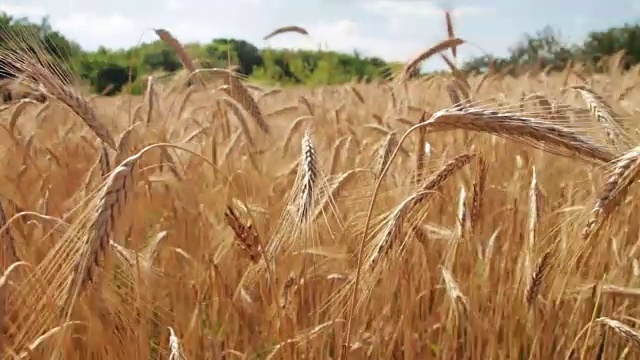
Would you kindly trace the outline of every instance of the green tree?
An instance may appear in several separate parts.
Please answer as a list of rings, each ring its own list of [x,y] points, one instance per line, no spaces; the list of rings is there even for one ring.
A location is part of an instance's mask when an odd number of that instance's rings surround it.
[[[109,63],[100,68],[97,72],[93,86],[95,91],[102,94],[107,88],[108,90],[105,95],[113,95],[119,93],[122,89],[129,81],[129,68],[117,64]],[[131,82],[136,81],[136,74],[134,70],[131,74]]]
[[[146,52],[143,56],[142,62],[152,71],[156,70],[160,70],[168,72],[173,72],[181,68],[182,64],[177,56],[174,51],[168,48],[162,47],[156,51]]]
[[[626,23],[624,26],[610,29],[599,32],[590,32],[582,46],[581,52],[584,57],[593,61],[597,62],[604,56],[612,55],[620,51],[624,50],[626,54],[625,67],[629,67],[640,62],[640,24],[631,25]]]

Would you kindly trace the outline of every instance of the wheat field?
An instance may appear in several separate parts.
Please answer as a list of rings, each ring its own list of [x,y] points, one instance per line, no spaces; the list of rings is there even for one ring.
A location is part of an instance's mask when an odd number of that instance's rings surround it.
[[[356,83],[330,87],[277,89],[251,85],[221,68],[187,87],[184,74],[167,83],[150,81],[145,96],[87,97],[50,77],[44,67],[17,57],[49,94],[46,104],[27,99],[1,106],[0,111],[2,277],[0,283],[3,359],[462,359],[634,358],[640,354],[640,289],[640,221],[633,183],[640,168],[637,125],[640,115],[639,66],[622,72],[617,55],[603,60],[603,74],[572,64],[559,74],[535,68],[515,77],[499,71],[470,76],[455,72],[394,83]],[[461,44],[454,41],[435,52]]]

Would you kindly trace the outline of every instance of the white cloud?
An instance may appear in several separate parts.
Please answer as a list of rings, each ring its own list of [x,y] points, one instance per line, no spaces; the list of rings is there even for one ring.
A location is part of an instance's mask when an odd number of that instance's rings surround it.
[[[332,22],[323,22],[305,26],[309,33],[309,37],[295,33],[279,35],[268,41],[268,46],[277,48],[317,50],[321,45],[323,49],[344,52],[351,52],[356,49],[365,56],[378,56],[389,60],[404,61],[413,56],[421,50],[421,45],[413,41],[401,38],[377,36],[372,36],[358,23],[348,19],[343,19]]]
[[[458,18],[473,16],[483,15],[495,12],[495,9],[490,7],[470,5],[462,5],[451,8],[443,5],[439,5],[432,1],[408,0],[374,0],[372,1],[362,2],[360,6],[368,11],[392,18],[397,16],[410,17],[442,17],[446,9],[450,10],[453,17]]]
[[[183,1],[184,0],[166,0],[166,5],[169,9],[174,10],[180,10],[184,8],[185,7]]]
[[[374,0],[367,2],[362,2],[361,6],[366,10],[383,15],[390,16],[404,15],[405,16],[421,16],[419,17],[439,15],[442,14],[442,9],[438,8],[433,2],[418,1],[398,0],[394,1],[390,0]]]
[[[452,16],[456,18],[460,18],[473,16],[488,15],[496,13],[496,9],[491,7],[487,7],[468,5],[463,5],[458,7],[457,7],[452,10]]]
[[[37,18],[41,18],[47,15],[47,12],[45,8],[39,6],[21,5],[6,3],[2,3],[4,4],[0,4],[0,10],[10,15],[18,17]]]
[[[144,30],[136,26],[136,21],[130,18],[117,14],[102,16],[89,13],[75,13],[69,16],[53,22],[52,27],[60,31],[89,48],[95,48],[101,45],[114,48],[121,47],[125,44],[135,44],[143,34]]]

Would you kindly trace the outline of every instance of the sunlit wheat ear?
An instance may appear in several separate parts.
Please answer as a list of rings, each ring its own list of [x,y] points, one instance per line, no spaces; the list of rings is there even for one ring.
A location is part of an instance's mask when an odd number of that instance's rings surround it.
[[[596,203],[591,212],[591,216],[583,231],[582,236],[585,240],[597,234],[604,223],[610,216],[623,198],[629,188],[638,178],[640,167],[640,147],[636,147],[623,155],[614,161],[609,166],[610,174],[601,190]]]
[[[251,95],[247,88],[238,77],[237,75],[225,69],[220,69],[217,68],[213,69],[205,69],[196,71],[194,74],[201,72],[211,72],[221,77],[223,81],[224,85],[228,86],[227,93],[245,109],[251,116],[259,127],[265,134],[269,134],[269,127],[265,120],[263,115],[255,99]]]
[[[617,116],[612,107],[598,94],[591,89],[583,85],[570,87],[579,93],[584,101],[587,105],[591,113],[598,121],[606,135],[608,141],[613,145],[617,147],[627,148],[630,141],[628,137],[626,137],[625,129],[622,123],[616,120]]]
[[[174,329],[172,327],[168,327],[169,333],[170,333],[169,340],[169,347],[170,351],[169,360],[186,360],[186,359],[183,355],[180,345],[179,340],[175,333]]]
[[[73,273],[68,300],[72,301],[84,291],[94,279],[100,269],[102,260],[107,254],[110,237],[113,232],[117,219],[128,199],[128,194],[131,190],[133,185],[133,170],[140,157],[140,153],[127,159],[110,174],[103,189],[98,202],[85,245],[84,254],[79,257]]]
[[[110,157],[109,153],[107,149],[103,144],[100,148],[99,164],[102,177],[106,177],[108,175],[111,170],[111,164]]]
[[[458,201],[458,206],[456,228],[456,233],[458,237],[464,238],[466,235],[468,227],[467,224],[467,211],[466,202],[467,192],[464,186],[461,184]]]
[[[412,195],[407,198],[395,208],[388,218],[388,221],[378,239],[374,241],[371,253],[367,257],[367,262],[370,270],[374,268],[380,261],[380,259],[387,255],[394,245],[395,241],[401,241],[402,227],[410,212],[416,208],[429,200],[435,189],[446,181],[450,177],[463,167],[471,162],[478,155],[474,154],[464,154],[458,156],[451,160],[437,172],[427,179],[423,185]],[[399,248],[404,248],[405,244],[400,244]]]
[[[311,139],[310,131],[306,130],[302,140],[300,170],[302,177],[300,196],[300,202],[297,223],[304,223],[310,221],[312,212],[313,211],[315,190],[318,176],[318,167],[315,149]]]
[[[154,31],[158,37],[174,50],[185,68],[190,72],[197,71],[193,61],[191,57],[181,43],[168,31],[164,29],[154,29]]]
[[[448,37],[451,39],[455,38],[454,28],[452,19],[450,11],[445,11],[445,18],[447,30]],[[457,57],[457,46],[452,46],[451,49],[452,56],[453,56],[455,60]]]
[[[234,231],[236,243],[240,249],[241,248],[253,263],[257,263],[260,259],[262,251],[262,245],[260,240],[258,234],[252,224],[245,225],[236,214],[231,206],[227,206],[227,210],[224,215],[226,224]]]
[[[469,309],[469,302],[468,298],[464,295],[460,289],[458,284],[453,277],[453,276],[446,268],[441,266],[442,273],[446,291],[450,299],[456,306],[462,305],[467,312]]]
[[[427,136],[426,129],[422,128],[417,131],[417,142],[415,152],[415,171],[413,179],[417,182],[419,182],[423,180],[425,166],[430,156],[430,144],[426,140],[426,134]],[[418,123],[422,123],[428,120],[426,113],[423,113]]]
[[[118,140],[117,147],[117,152],[115,156],[114,163],[119,164],[123,162],[129,155],[133,148],[133,143],[132,139],[134,138],[135,130],[138,123],[134,123],[134,124],[127,128],[120,136]],[[109,166],[109,171],[111,170],[111,166]],[[105,176],[106,172],[102,174]]]
[[[308,115],[304,115],[299,117],[292,121],[288,128],[284,137],[284,140],[281,147],[282,151],[283,158],[287,154],[289,146],[289,144],[292,140],[294,135],[298,133],[299,129],[304,125],[304,123],[308,122],[314,118]]]
[[[335,142],[332,151],[332,155],[328,173],[331,174],[335,174],[337,168],[340,163],[340,159],[342,156],[344,146],[350,137],[349,135],[344,135]]]
[[[487,133],[505,138],[555,155],[579,159],[588,163],[605,164],[612,161],[617,157],[608,148],[571,130],[555,124],[534,118],[523,117],[518,115],[504,114],[497,111],[469,108],[462,109],[446,109],[435,113],[427,123],[427,132],[449,131],[459,129]]]
[[[24,99],[20,100],[13,110],[11,117],[9,120],[9,130],[15,135],[17,130],[16,126],[19,119],[22,114],[30,104],[38,104],[30,99]]]
[[[108,130],[99,120],[92,105],[70,86],[64,84],[62,79],[71,82],[74,78],[70,71],[47,53],[45,44],[40,36],[28,30],[18,31],[18,35],[2,26],[0,37],[2,44],[0,48],[0,57],[7,60],[3,65],[3,70],[12,76],[20,78],[25,85],[31,88],[38,88],[42,89],[51,96],[63,103],[82,119],[89,128],[95,133],[97,137],[113,149],[115,149],[115,143]]]
[[[304,107],[307,111],[309,115],[314,116],[315,112],[314,111],[314,107],[308,99],[304,96],[300,96],[298,99],[298,103]]]
[[[477,230],[478,224],[480,224],[484,198],[484,194],[486,186],[486,182],[488,174],[488,170],[487,163],[483,155],[479,155],[477,159],[477,163],[476,178],[473,185],[471,207],[469,214],[469,222],[470,230],[472,233]]]
[[[221,100],[232,112],[238,121],[240,125],[243,134],[249,144],[250,145],[254,145],[254,141],[247,123],[245,119],[245,114],[242,110],[242,105],[240,104],[234,99],[230,97],[223,97]]]
[[[453,79],[447,82],[446,89],[448,95],[453,108],[463,108],[465,105],[470,104],[469,85],[463,80],[457,78],[453,78]],[[460,96],[461,93],[463,97]]]
[[[110,246],[114,251],[114,253],[122,265],[124,265],[126,269],[136,276],[140,276],[140,281],[145,282],[149,279],[158,278],[162,277],[164,274],[159,270],[153,266],[153,255],[154,251],[143,253],[126,248],[110,240]]]
[[[359,91],[354,87],[350,85],[347,85],[347,87],[350,91],[358,100],[361,104],[365,104],[365,100],[363,95],[362,95],[360,91]]]
[[[450,38],[439,43],[426,50],[407,63],[399,75],[398,79],[400,82],[404,82],[410,79],[413,75],[418,70],[418,66],[424,61],[437,54],[445,50],[462,45],[465,42],[461,39],[457,38]]]
[[[376,158],[374,171],[377,178],[379,178],[384,168],[387,166],[391,153],[397,144],[395,137],[395,133],[390,132],[378,148],[376,152]]]
[[[115,150],[116,146],[114,139],[103,123],[99,121],[94,109],[92,105],[85,100],[79,93],[62,83],[42,66],[33,62],[31,63],[27,62],[26,66],[26,70],[31,73],[36,80],[44,86],[47,92],[67,106],[82,119],[85,123],[95,134],[99,139],[111,148]]]
[[[595,320],[597,323],[605,325],[615,331],[615,333],[624,338],[635,348],[640,351],[640,332],[616,320],[611,319],[606,317],[602,317]]]
[[[444,283],[445,289],[451,304],[449,311],[448,321],[451,320],[454,322],[450,324],[456,328],[457,337],[464,336],[464,332],[458,332],[464,328],[466,320],[469,316],[470,308],[469,300],[463,293],[450,271],[444,266],[440,266]],[[460,340],[464,342],[464,339]]]
[[[146,125],[148,125],[151,123],[152,119],[156,94],[154,87],[153,80],[153,76],[148,76],[147,83],[147,88],[145,94],[145,101],[147,105]]]
[[[545,276],[551,264],[551,250],[547,250],[542,257],[538,262],[530,279],[530,281],[526,290],[525,295],[526,304],[531,307],[534,303],[541,291]]]
[[[237,101],[247,110],[259,127],[264,133],[269,133],[269,127],[264,118],[258,105],[251,95],[248,90],[237,77],[230,73],[224,79],[226,85],[230,86],[231,97]]]

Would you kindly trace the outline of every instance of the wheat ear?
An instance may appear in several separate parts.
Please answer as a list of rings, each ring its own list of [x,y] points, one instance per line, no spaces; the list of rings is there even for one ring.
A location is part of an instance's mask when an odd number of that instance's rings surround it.
[[[301,192],[300,197],[300,204],[298,218],[299,223],[310,220],[313,209],[314,195],[318,173],[316,152],[311,140],[311,136],[309,130],[306,130],[302,140],[302,150],[300,167],[302,176]]]
[[[191,73],[197,70],[192,59],[189,55],[186,50],[178,40],[168,31],[164,29],[154,29],[154,31],[158,37],[174,50],[185,68]]]
[[[252,117],[260,129],[267,134],[269,133],[269,127],[265,120],[263,115],[255,99],[251,95],[247,87],[241,81],[236,74],[226,69],[215,68],[211,69],[199,69],[190,75],[195,75],[201,72],[210,72],[222,76],[224,85],[225,86],[224,91],[232,98],[242,105],[242,106]]]
[[[591,216],[584,229],[582,235],[583,239],[585,240],[597,234],[602,225],[611,214],[624,196],[631,185],[637,180],[640,169],[640,147],[636,147],[611,163],[611,173],[606,181],[593,209],[591,212]]]
[[[63,84],[54,76],[41,65],[31,62],[29,71],[37,81],[41,83],[49,94],[60,101],[68,107],[84,121],[87,126],[91,129],[100,140],[112,149],[116,150],[116,144],[108,129],[99,120],[92,105],[78,93],[71,88]]]
[[[273,37],[280,34],[291,32],[293,32],[304,35],[309,35],[308,31],[304,28],[299,26],[286,26],[275,29],[263,38],[263,40],[268,40]]]
[[[465,42],[459,38],[449,38],[439,43],[424,51],[406,64],[402,71],[400,79],[403,82],[408,80],[417,69],[420,64],[424,61],[433,56],[445,50],[459,46]]]
[[[620,322],[606,317],[603,317],[596,319],[596,323],[602,324],[612,329],[619,335],[627,340],[632,346],[638,350],[640,350],[640,334],[639,332]]]
[[[102,191],[96,208],[96,212],[91,224],[90,230],[86,244],[85,254],[78,259],[73,275],[68,300],[73,301],[76,295],[82,293],[95,278],[97,272],[101,265],[101,259],[107,255],[110,237],[114,229],[118,217],[127,201],[128,195],[133,185],[133,170],[140,157],[140,153],[128,158],[111,173]]]
[[[452,159],[430,178],[412,195],[399,204],[390,216],[390,220],[386,226],[379,240],[375,246],[375,250],[370,256],[368,262],[369,268],[373,268],[378,263],[380,258],[389,252],[392,247],[394,240],[398,239],[402,229],[402,226],[408,214],[419,205],[427,201],[435,188],[439,186],[460,169],[471,162],[477,155],[475,154],[462,154]]]
[[[427,131],[446,131],[460,129],[488,133],[513,140],[556,155],[568,157],[576,157],[589,163],[603,164],[613,161],[617,156],[603,146],[586,137],[580,135],[572,130],[537,119],[502,113],[495,111],[467,108],[463,109],[448,109],[435,113],[431,119],[426,123]]]
[[[527,305],[530,307],[533,305],[541,290],[543,283],[544,278],[551,264],[551,251],[547,250],[538,262],[534,271],[531,277],[530,282],[527,289],[525,293],[526,295],[525,297]]]
[[[603,129],[609,142],[615,146],[619,146],[624,145],[626,141],[623,124],[615,120],[617,116],[612,108],[601,96],[591,89],[583,85],[575,86],[571,88],[579,93],[584,101],[587,105],[591,113],[597,120]]]

